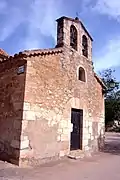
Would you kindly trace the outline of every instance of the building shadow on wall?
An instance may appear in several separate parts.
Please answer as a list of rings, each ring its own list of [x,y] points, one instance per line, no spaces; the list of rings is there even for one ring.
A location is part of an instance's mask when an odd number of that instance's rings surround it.
[[[20,147],[22,128],[23,111],[24,99],[25,88],[26,72],[26,67],[27,63],[26,60],[22,59],[13,58],[0,63],[0,160],[5,161],[12,163],[16,165],[19,165],[20,151],[21,147]]]
[[[120,133],[106,133],[104,141],[104,146],[103,144],[102,149],[99,145],[100,149],[99,150],[104,153],[108,153],[114,155],[120,155]]]

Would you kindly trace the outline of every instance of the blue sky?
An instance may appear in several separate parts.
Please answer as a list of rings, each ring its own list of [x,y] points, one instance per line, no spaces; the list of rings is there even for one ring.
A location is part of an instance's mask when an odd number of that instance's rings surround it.
[[[55,46],[56,38],[56,24],[55,20],[59,17],[64,15],[66,16],[75,17],[77,11],[79,14],[79,18],[81,19],[92,36],[94,40],[93,45],[93,59],[96,72],[108,68],[114,68],[116,71],[115,76],[120,80],[119,72],[120,70],[120,1],[118,0],[65,0],[23,0],[19,1],[15,0],[0,0],[0,48],[2,48],[10,54],[16,53],[25,49],[40,48],[47,48]]]

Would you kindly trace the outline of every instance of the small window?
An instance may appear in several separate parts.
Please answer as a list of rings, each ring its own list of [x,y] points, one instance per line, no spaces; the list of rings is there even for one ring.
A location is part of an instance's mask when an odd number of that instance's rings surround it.
[[[88,57],[88,41],[86,36],[84,34],[82,37],[82,54],[86,57]]]
[[[79,67],[78,74],[78,79],[81,81],[85,82],[86,81],[85,74],[85,70],[81,67]]]
[[[71,25],[70,30],[70,45],[73,49],[77,50],[77,30],[75,26],[73,25]]]

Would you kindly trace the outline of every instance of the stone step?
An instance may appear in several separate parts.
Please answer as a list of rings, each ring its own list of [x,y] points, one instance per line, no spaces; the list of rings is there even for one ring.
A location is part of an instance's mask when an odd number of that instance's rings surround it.
[[[75,151],[70,151],[69,156],[68,154],[68,158],[75,159],[75,160],[84,158],[85,157],[85,153],[81,150],[73,150]]]

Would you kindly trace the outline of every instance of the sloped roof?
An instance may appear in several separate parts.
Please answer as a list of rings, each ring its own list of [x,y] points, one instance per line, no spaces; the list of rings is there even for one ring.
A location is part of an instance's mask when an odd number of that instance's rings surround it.
[[[0,48],[0,62],[3,62],[5,59],[6,61],[9,56],[7,53],[7,52],[4,51],[4,50]]]
[[[6,52],[2,49],[0,47],[0,55],[6,56],[10,56],[6,53],[8,52]]]
[[[98,82],[99,82],[103,89],[107,89],[106,85],[104,83],[100,77],[95,73],[94,74],[94,75]]]
[[[26,57],[24,58],[28,57],[37,56],[42,55],[40,56],[45,55],[55,54],[62,53],[63,52],[63,48],[59,47],[61,48],[54,48],[44,49],[40,49],[26,50],[23,51],[18,53],[17,55],[16,53],[13,57],[11,56],[10,58],[23,57]]]

